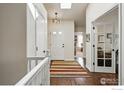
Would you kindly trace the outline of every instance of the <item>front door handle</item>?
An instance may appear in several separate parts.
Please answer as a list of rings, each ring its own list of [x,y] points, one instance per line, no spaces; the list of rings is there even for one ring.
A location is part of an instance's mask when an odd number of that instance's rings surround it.
[[[44,49],[43,53],[47,52],[45,51]]]
[[[64,47],[64,44],[62,44],[62,47]]]

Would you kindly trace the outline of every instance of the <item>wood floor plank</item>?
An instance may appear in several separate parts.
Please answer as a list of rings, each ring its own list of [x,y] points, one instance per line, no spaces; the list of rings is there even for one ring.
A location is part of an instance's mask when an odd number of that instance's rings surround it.
[[[81,67],[80,66],[77,62],[70,62],[70,63],[62,61],[56,61],[54,62],[53,60],[51,68],[51,75],[52,73],[50,80],[50,84],[53,85],[102,85],[104,84],[101,84],[101,79],[103,78],[107,80],[107,79],[110,80],[116,80],[111,82],[110,81],[106,81],[106,84],[105,85],[118,85],[117,74],[107,73],[94,73],[90,72],[87,70]],[[61,76],[65,74],[69,74],[68,76],[64,77]],[[81,78],[80,72],[81,73],[83,73]],[[61,75],[56,77],[56,74],[60,75],[59,74]],[[70,66],[70,67],[67,66],[71,65]],[[71,76],[75,75],[74,76],[74,77]],[[72,66],[73,65],[75,66]],[[71,75],[72,74],[74,75]]]

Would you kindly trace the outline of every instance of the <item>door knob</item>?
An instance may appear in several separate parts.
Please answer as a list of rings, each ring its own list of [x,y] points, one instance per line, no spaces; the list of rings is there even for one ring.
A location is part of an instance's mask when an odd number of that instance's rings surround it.
[[[44,49],[43,53],[47,52],[45,51]]]

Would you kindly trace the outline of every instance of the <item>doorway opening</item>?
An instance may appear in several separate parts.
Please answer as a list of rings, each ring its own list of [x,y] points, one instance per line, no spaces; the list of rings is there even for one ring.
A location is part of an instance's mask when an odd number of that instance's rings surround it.
[[[83,33],[81,32],[75,32],[75,57],[83,57]]]
[[[74,51],[75,59],[81,66],[85,68],[86,67],[86,63],[85,52],[86,51],[85,46],[85,41],[86,43],[85,38],[85,34],[86,36],[85,31],[85,30],[81,32],[75,32],[74,41],[75,39],[74,44],[75,44],[74,47],[75,47]]]

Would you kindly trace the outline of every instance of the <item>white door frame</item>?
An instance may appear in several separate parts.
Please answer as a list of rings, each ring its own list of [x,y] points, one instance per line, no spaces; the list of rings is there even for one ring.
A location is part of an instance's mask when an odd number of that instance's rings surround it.
[[[95,48],[97,46],[95,44],[96,40],[95,36],[96,38],[95,33],[95,26],[93,22],[92,23],[92,27],[91,25],[92,30],[91,31],[92,42],[91,46],[92,44],[91,50],[92,50],[91,54],[92,52],[91,56],[92,54],[92,65],[93,69],[92,67],[94,73],[95,71],[95,63],[96,53],[95,49],[96,50]]]
[[[119,85],[124,85],[124,56],[123,58],[124,52],[124,47],[123,49],[124,45],[124,26],[123,28],[124,22],[124,4],[119,4],[119,51],[120,49],[119,54],[119,73],[118,77],[119,81],[118,79],[119,83],[118,81]]]
[[[105,67],[105,61],[104,61],[104,66],[103,67],[101,67],[100,66],[99,67],[97,66],[97,36],[99,35],[97,34],[97,26],[101,26],[104,27],[104,30],[107,25],[111,25],[112,26],[112,34],[114,32],[114,29],[113,29],[114,25],[112,23],[105,23],[105,24],[94,25],[95,29],[93,30],[93,39],[95,40],[93,42],[94,43],[95,47],[93,47],[93,53],[94,53],[94,57],[93,58],[95,58],[94,61],[95,64],[94,64],[94,72],[106,72],[106,73],[115,73],[115,60],[114,59],[115,59],[115,55],[114,55],[115,53],[114,53],[115,51],[112,50],[114,49],[114,45],[113,45],[114,43],[113,43],[113,40],[112,40],[111,53],[112,53],[111,61],[112,61],[112,64],[111,67]],[[105,48],[105,42],[104,42],[104,48]],[[113,35],[112,35],[112,39],[113,39]],[[105,57],[103,58],[105,60]],[[110,59],[109,57],[108,59]],[[105,56],[105,55],[104,55]]]
[[[119,18],[118,24],[119,22],[119,29],[118,27],[119,35],[119,54],[118,59],[119,57],[118,62],[118,84],[120,85],[124,85],[124,73],[123,75],[124,71],[124,68],[123,70],[124,64],[124,59],[123,54],[124,56],[124,51],[123,46],[124,48],[124,41],[123,43],[124,38],[123,34],[124,36],[124,27],[123,28],[122,23],[124,25],[124,16],[123,18],[124,14],[124,4],[117,4],[116,6],[109,10],[105,13],[103,15],[109,12],[113,9],[117,7],[118,7],[118,12],[119,10],[118,14]],[[92,52],[93,51],[93,47],[91,47]],[[92,58],[92,65],[94,61]],[[92,68],[93,68],[95,67],[93,65]],[[93,73],[94,71],[94,69],[93,69]],[[92,36],[92,31],[91,34]],[[122,31],[123,29],[123,33]],[[93,24],[92,25],[93,27]]]

